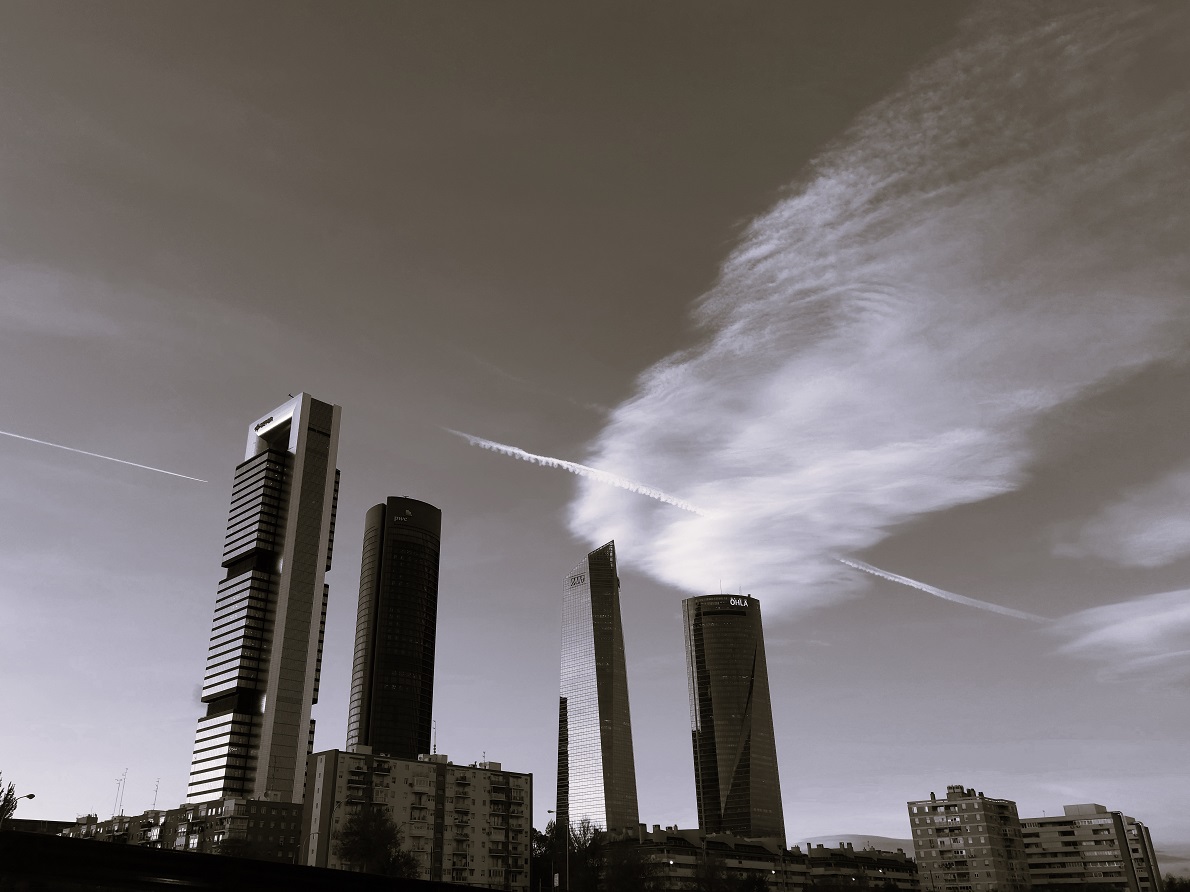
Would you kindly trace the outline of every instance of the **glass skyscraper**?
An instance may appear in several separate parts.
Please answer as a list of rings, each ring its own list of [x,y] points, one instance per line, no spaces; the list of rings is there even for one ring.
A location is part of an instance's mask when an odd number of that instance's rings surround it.
[[[219,584],[201,699],[207,709],[198,724],[188,792],[191,802],[230,797],[302,802],[306,758],[311,750],[315,727],[310,708],[317,700],[328,594],[323,575],[330,568],[339,481],[336,459],[341,408],[301,393],[249,425],[245,460],[236,468],[222,559],[225,577]]]
[[[427,503],[406,497],[391,497],[368,511],[365,526],[347,740],[348,748],[358,745],[370,746],[373,753],[411,759],[431,751],[432,718],[441,522],[441,510]]]
[[[616,558],[614,541],[588,554],[587,559],[568,574],[563,585],[563,600],[557,810],[559,826],[578,825],[585,817],[599,828],[615,831],[638,827],[638,807]]]
[[[683,601],[686,653],[697,805],[700,829],[705,833],[726,832],[747,837],[777,837],[784,843],[785,834],[760,606],[755,597],[718,594],[690,598]]]

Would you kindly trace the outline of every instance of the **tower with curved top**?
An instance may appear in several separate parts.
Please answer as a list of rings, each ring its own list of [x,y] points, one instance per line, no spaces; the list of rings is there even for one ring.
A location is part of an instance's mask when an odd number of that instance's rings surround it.
[[[728,833],[751,838],[779,838],[784,846],[785,833],[760,605],[754,597],[717,594],[684,599],[683,611],[697,807],[700,829],[706,833]]]
[[[442,510],[425,502],[406,497],[391,497],[367,511],[365,522],[347,740],[348,748],[366,744],[373,753],[411,759],[431,752],[432,720]]]

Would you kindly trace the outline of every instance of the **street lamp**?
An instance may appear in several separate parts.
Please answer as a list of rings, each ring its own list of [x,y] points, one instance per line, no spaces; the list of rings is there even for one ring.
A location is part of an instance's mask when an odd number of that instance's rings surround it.
[[[565,888],[566,892],[570,892],[570,885],[569,832],[569,821],[567,821],[567,825],[565,829],[564,842],[565,874]],[[558,816],[556,810],[547,810],[547,814],[554,814],[557,819]],[[557,887],[558,876],[555,872],[554,878],[555,880],[555,887]],[[555,819],[555,835],[558,830],[558,823]]]
[[[12,801],[12,810],[9,815],[15,813],[17,801],[18,802],[23,799],[27,799],[31,800],[35,798],[35,794],[31,793],[16,797]],[[3,829],[4,820],[0,820],[0,829]]]
[[[299,863],[303,852],[312,841],[315,847],[314,862],[313,866],[326,866],[317,864],[318,858],[318,840],[320,835],[321,819],[321,809],[317,825],[313,819],[313,812],[311,812],[311,830],[303,836],[298,852],[295,856],[295,863]],[[343,804],[343,800],[336,800],[327,819],[327,825],[329,833],[333,834],[333,818],[339,807]]]

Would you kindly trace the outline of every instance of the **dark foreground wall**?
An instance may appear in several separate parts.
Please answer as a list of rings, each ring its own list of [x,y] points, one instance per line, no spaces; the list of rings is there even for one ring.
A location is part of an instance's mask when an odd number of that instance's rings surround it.
[[[122,892],[126,890],[169,890],[173,892],[196,892],[200,890],[247,890],[254,892],[309,892],[332,889],[341,892],[450,892],[473,887],[427,881],[394,879],[339,871],[206,854],[153,849],[130,845],[6,830],[0,833],[0,892]]]

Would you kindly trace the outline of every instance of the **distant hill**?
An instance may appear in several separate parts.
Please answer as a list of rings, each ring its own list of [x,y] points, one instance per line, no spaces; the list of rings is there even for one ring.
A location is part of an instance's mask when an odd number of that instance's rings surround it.
[[[1181,877],[1190,877],[1190,845],[1176,845],[1157,848],[1156,852],[1159,867],[1162,874],[1171,874]]]
[[[851,843],[854,849],[871,848],[886,851],[894,852],[899,848],[904,850],[907,855],[913,856],[914,852],[912,840],[879,836],[867,834],[838,834],[793,841],[805,848],[805,844],[816,845],[821,844],[828,848],[836,848],[841,844]]]

